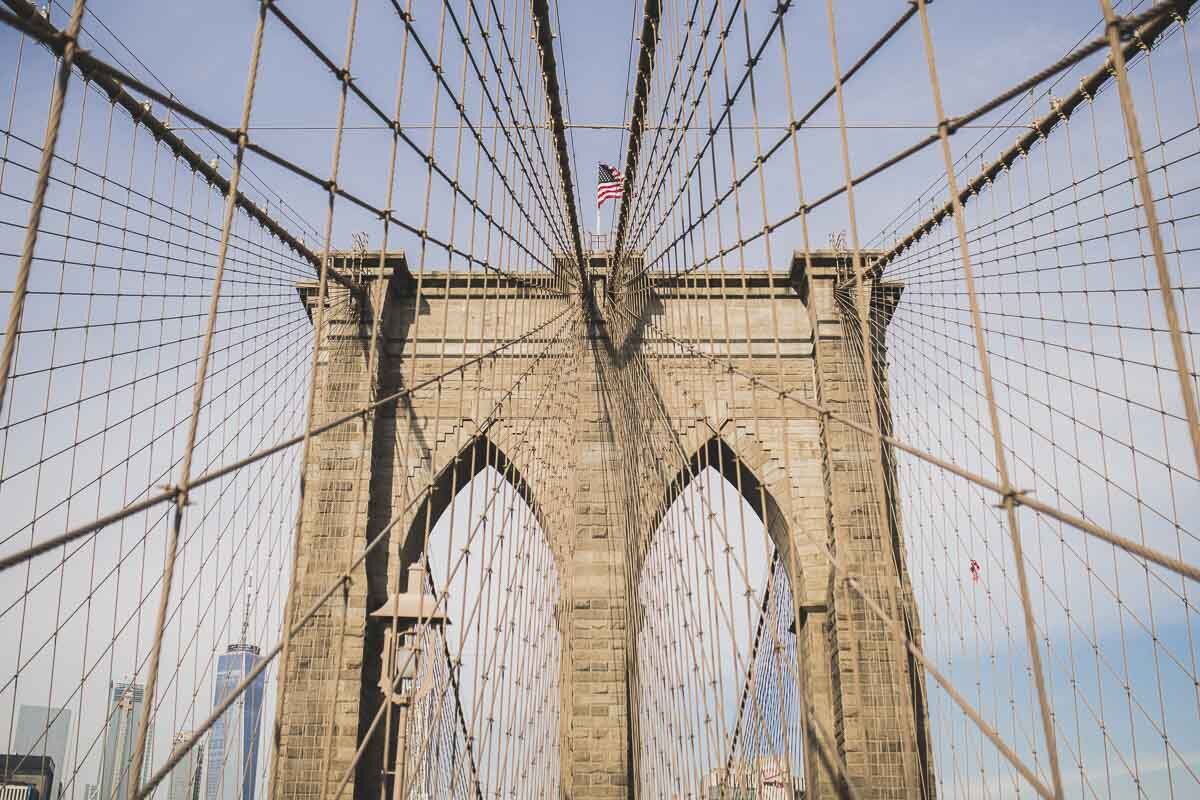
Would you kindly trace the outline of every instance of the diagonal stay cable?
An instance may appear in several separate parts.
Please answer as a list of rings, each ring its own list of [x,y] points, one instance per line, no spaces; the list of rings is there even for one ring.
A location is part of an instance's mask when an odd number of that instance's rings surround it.
[[[478,534],[486,528],[486,523],[505,483],[499,482],[491,489],[485,506],[479,513],[480,522],[473,526],[464,543],[458,550],[459,554],[454,563],[448,566],[442,589],[434,591],[435,603],[427,613],[422,609],[423,619],[418,625],[438,614],[450,594],[449,590],[456,574],[470,554],[470,545]],[[379,724],[385,717],[386,705],[381,705],[362,736],[362,741],[350,764],[344,772],[332,796],[333,800],[338,800],[355,771],[356,766]],[[505,401],[532,370],[532,365],[495,404],[487,419],[480,424],[480,435],[487,432],[498,418],[498,411]],[[415,651],[410,650],[405,659],[397,668],[392,686],[393,692],[412,661]],[[552,388],[556,388],[565,371],[557,371],[554,380],[546,382],[538,398],[539,405]],[[475,617],[483,593],[477,593],[471,610],[463,625],[470,625],[469,620]],[[394,517],[378,536],[382,537],[404,516],[404,511]],[[537,417],[530,417],[523,432],[527,434]],[[524,448],[531,440],[523,438],[514,455]],[[511,505],[504,514],[505,521],[511,518]],[[488,562],[490,568],[497,552],[493,550]],[[539,355],[539,360],[547,354],[548,350]],[[436,485],[437,481],[432,479],[429,486]],[[419,493],[428,491],[428,486]]]
[[[616,241],[613,249],[614,263],[619,265],[625,231],[628,223],[630,193],[633,179],[638,164],[646,110],[649,98],[650,83],[658,37],[657,30],[661,9],[659,0],[646,0],[644,10],[633,105],[629,128],[629,136],[624,175],[624,195],[618,220]]]
[[[521,129],[511,94],[504,94],[511,123],[496,126],[516,157],[522,173],[531,187],[535,188],[535,198],[542,213],[549,219],[553,219],[546,206],[547,202],[544,196],[545,187],[534,181],[531,172],[535,167],[533,157],[524,138],[518,135],[519,152],[514,146],[512,131]],[[481,96],[486,99],[496,120],[502,120],[503,116],[483,71],[470,44],[470,34],[465,31],[453,7],[447,3],[443,8],[464,46],[464,53],[479,83]],[[397,0],[391,0],[391,4],[439,83],[460,112],[463,107],[461,98],[452,90],[433,56],[415,28],[410,14],[400,6]],[[497,169],[496,156],[484,143],[480,132],[488,126],[473,122],[464,114],[461,119],[476,141],[479,152],[486,154],[492,167]],[[498,178],[509,196],[516,204],[516,209],[532,224],[529,214],[518,199],[506,173],[498,171]],[[482,40],[495,74],[500,75],[502,71],[492,52],[490,37],[484,36]],[[535,140],[542,167],[549,173],[539,139]],[[552,232],[563,247],[567,246],[562,237],[566,234],[555,225]],[[536,226],[542,244],[549,245]],[[477,12],[472,18],[479,20]]]
[[[708,129],[708,136],[697,151],[681,182],[685,187],[703,163],[703,158],[714,143],[717,132],[722,129],[731,130],[736,128],[729,117],[732,112],[732,105],[749,82],[752,71],[776,31],[783,32],[782,15],[792,8],[790,3],[780,3],[776,10],[776,21],[761,39],[751,61],[718,117]],[[784,126],[785,131],[740,178],[736,179],[700,218],[700,222],[754,175],[761,170],[766,162],[790,140],[794,140],[795,133],[809,122],[826,103],[835,96],[836,90],[832,85],[801,117]],[[916,13],[915,6],[911,6],[884,33],[879,36],[843,74],[843,83],[847,82],[857,73],[893,38]],[[680,188],[662,215],[664,219],[672,212],[684,196],[684,189]],[[632,235],[636,240],[649,221],[649,206]],[[694,105],[683,128],[690,129],[699,105]],[[632,283],[653,265],[646,265],[626,282]],[[669,249],[692,232],[690,228],[663,250]],[[658,185],[660,191],[667,178],[664,170]],[[676,154],[682,143],[682,139],[674,145]],[[725,36],[733,23],[732,18],[724,32]],[[707,89],[707,78],[700,90]],[[676,115],[676,125],[680,120],[680,115]]]
[[[275,3],[271,2],[267,5],[272,13],[323,66],[351,92],[377,117],[397,134],[419,157],[428,162],[435,172],[455,193],[474,206],[474,201],[450,174],[437,164],[432,153],[425,153],[408,135],[359,85],[351,74],[339,66],[314,42],[310,36]],[[437,80],[460,111],[463,103],[447,83],[441,69],[418,34],[406,12],[397,7],[398,13]],[[494,168],[495,164],[494,155],[483,146],[482,136],[469,120],[463,117],[463,121],[475,137],[477,142],[488,154]],[[524,206],[518,202],[517,207],[524,217],[532,223]],[[506,180],[504,186],[515,201],[515,195]],[[477,208],[478,212],[496,226],[488,214]],[[524,250],[524,245],[517,243]],[[525,250],[532,257],[532,253]]]
[[[925,654],[905,629],[902,622],[893,618],[880,606],[872,595],[862,587],[828,544],[817,540],[802,525],[798,530],[826,559],[836,574],[862,598],[875,616],[888,625],[895,637],[922,665],[980,730],[1030,783],[1043,798],[1053,797],[1027,765],[983,718],[975,707],[958,692],[954,685]],[[721,364],[723,370],[746,377],[753,385],[775,391],[769,384],[736,367],[729,361],[697,350],[688,344],[660,330],[664,338],[702,358]],[[851,421],[839,414],[820,408],[822,415],[842,422],[868,435],[872,434],[872,427]],[[817,407],[813,402],[792,395],[788,392],[778,392],[780,397],[787,397],[809,407]],[[626,316],[632,316],[627,310],[621,309]],[[659,329],[652,323],[648,323],[648,327]]]
[[[829,419],[834,420],[868,436],[878,435],[881,441],[947,472],[991,491],[1001,497],[1057,520],[1136,556],[1156,564],[1194,581],[1200,582],[1200,567],[1184,561],[1120,535],[1086,519],[1071,514],[1037,499],[1025,491],[1013,489],[1007,490],[999,483],[886,434],[873,434],[870,426],[863,424],[797,394],[796,390],[783,390],[738,367],[731,361],[702,351],[670,334],[650,319],[644,323],[664,338],[686,349],[694,356],[719,365],[722,370],[741,376],[755,386],[761,387],[781,398],[791,400]],[[7,566],[0,561],[0,568]]]
[[[89,7],[86,12],[82,32],[88,36],[121,68],[130,71],[115,52],[106,45],[89,29],[88,18],[97,23],[104,33],[114,41],[115,45],[132,57],[133,61],[162,87],[164,91],[171,92],[171,88],[162,80],[162,76],[154,72],[97,13],[94,8]],[[256,189],[264,195],[273,195],[274,199],[289,220],[301,228],[308,236],[315,237],[319,234],[287,201],[283,196],[249,168],[243,166],[243,182],[250,183],[246,176],[251,176],[258,185]],[[201,137],[207,142],[215,143],[224,147],[227,155],[232,155],[233,151],[228,142],[222,142],[208,131],[208,137]],[[61,0],[52,0],[54,6],[66,10]],[[180,126],[170,126],[172,130],[181,130]],[[229,163],[227,159],[219,157],[222,162]],[[268,197],[268,205],[272,201]]]
[[[535,116],[530,104],[524,83],[517,80],[516,89],[525,111],[524,119],[528,120],[530,129],[543,127],[532,123]],[[500,39],[507,60],[515,75],[517,65],[509,38],[501,35]],[[488,6],[491,10],[492,16],[503,31],[504,23],[494,0],[488,0]],[[493,68],[499,75],[500,69],[492,52],[490,41],[485,38],[485,50],[493,64]],[[469,7],[478,24],[483,27],[483,20],[480,16],[475,0],[470,0]],[[545,155],[539,140],[537,147],[543,170],[548,176],[549,168],[545,159]],[[451,18],[457,26],[457,20],[449,4],[445,4],[450,13]],[[509,105],[510,113],[513,117],[513,123],[518,124],[510,100]],[[547,33],[550,34],[547,15]],[[531,19],[536,19],[535,15],[531,14]]]
[[[168,487],[133,504],[84,524],[18,552],[0,559],[0,573],[41,554],[94,532],[113,523],[167,501],[177,498],[184,491],[179,487]],[[316,437],[375,410],[395,403],[417,392],[473,365],[490,359],[518,344],[528,340],[568,313],[568,307],[544,323],[516,338],[507,341],[487,352],[462,362],[443,372],[314,428],[308,432]],[[301,443],[305,435],[299,434],[222,467],[199,475],[189,481],[188,488],[195,489],[278,452]]]
[[[208,163],[163,122],[153,115],[147,107],[133,98],[120,84],[125,83],[136,87],[140,82],[123,80],[118,76],[99,68],[87,51],[78,50],[73,62],[85,80],[94,83],[114,102],[121,106],[137,123],[147,128],[155,138],[165,144],[194,171],[201,175],[222,194],[228,194],[229,181]],[[34,5],[26,0],[3,0],[13,11],[16,16],[0,15],[0,19],[35,38],[57,55],[62,56],[68,41],[67,36],[42,17]],[[319,268],[319,258],[296,237],[238,190],[236,197],[237,206],[312,265]],[[341,275],[334,273],[334,279],[345,287],[351,287],[351,283]],[[236,137],[219,130],[215,132],[236,143]]]
[[[25,299],[54,155],[57,143],[65,98],[69,85],[73,62],[78,51],[77,40],[86,0],[76,0],[66,34],[61,59],[53,87],[38,173],[30,205],[22,252],[19,260],[0,359],[0,410],[3,409],[9,374],[25,306]]]
[[[381,219],[385,218],[400,228],[425,240],[472,265],[509,277],[516,277],[398,217],[389,209],[380,208],[341,186],[332,186],[324,178],[250,139],[247,131],[234,130],[215,121],[175,98],[164,94],[131,75],[81,49],[76,55],[75,64],[81,70],[88,69],[92,82],[106,76],[112,79],[120,92],[124,92],[121,86],[129,87],[228,140],[235,143],[243,140],[246,151],[262,157],[308,182],[324,189],[333,191],[336,196]],[[64,35],[54,30],[47,30],[10,12],[0,10],[0,21],[57,51],[65,46]],[[513,243],[548,272],[549,267],[522,243]],[[450,181],[430,154],[422,154],[422,158],[435,164],[435,172]],[[480,210],[480,214],[499,230],[506,231],[494,218]],[[336,273],[330,272],[336,281],[349,288],[353,284]],[[144,107],[138,104],[139,114],[144,113]],[[313,265],[319,269],[319,258]],[[394,124],[388,119],[389,128]]]
[[[363,550],[285,633],[284,638],[261,658],[238,685],[234,687],[204,722],[197,726],[187,741],[181,744],[168,760],[145,783],[140,790],[139,799],[149,796],[174,767],[203,737],[207,732],[242,695],[283,649],[284,643],[303,631],[309,622],[338,589],[350,582],[355,571],[380,543],[387,541],[392,530],[416,504],[438,485],[438,480],[432,479],[417,492],[402,509],[395,513]],[[501,405],[546,354],[551,351],[547,347],[496,404]],[[429,616],[436,614],[449,595],[443,588],[435,605],[429,612]],[[447,376],[439,374],[421,385],[439,382]],[[565,316],[565,310],[540,327],[544,327]],[[407,660],[399,666],[397,681],[408,664]],[[568,327],[572,319],[566,319],[558,330]],[[394,401],[395,395],[380,402]],[[453,469],[453,462],[444,469]],[[348,773],[353,775],[353,764]],[[412,658],[413,652],[409,651],[408,658]]]
[[[1031,128],[973,179],[966,183],[958,194],[958,202],[964,205],[984,187],[1020,158],[1028,154],[1039,140],[1045,137],[1051,129],[1068,118],[1074,110],[1093,98],[1114,76],[1112,59],[1108,58],[1102,65],[1081,81],[1079,87],[1054,105],[1052,110],[1032,123]],[[1128,61],[1144,47],[1150,47],[1168,27],[1189,12],[1196,0],[1164,0],[1136,18],[1124,18],[1118,27],[1127,34],[1132,27],[1140,27],[1122,52]],[[901,240],[875,260],[867,272],[867,278],[879,277],[885,267],[937,226],[954,211],[954,200],[948,200]],[[1055,74],[1109,45],[1106,36],[1100,36],[1064,58],[1073,61],[1060,67],[1058,62],[988,103],[968,116],[976,118],[1027,91],[1031,82],[1040,83],[1051,75],[1043,75],[1051,71]],[[958,119],[946,121],[951,133],[963,124]]]
[[[551,120],[551,125],[558,165],[560,186],[566,205],[571,235],[578,266],[581,290],[587,284],[587,272],[583,252],[569,153],[564,124],[563,111],[560,95],[555,54],[547,0],[532,0],[531,9],[534,19],[543,76]]]
[[[1109,41],[1103,37],[1092,41],[977,108],[963,115],[951,118],[942,123],[951,135],[1008,101],[1071,67],[1107,46]],[[839,197],[847,191],[844,183],[816,199],[800,206],[744,238],[721,249],[694,265],[664,278],[663,283],[667,284],[707,266]],[[1176,20],[1175,15],[1181,2],[1190,8],[1197,0],[1164,0],[1142,14],[1120,18],[1117,27],[1121,30],[1137,29],[1136,36],[1149,48]],[[857,186],[897,165],[939,141],[939,135],[936,131],[853,178],[849,185]],[[663,249],[664,254],[716,211],[716,207],[710,207]],[[661,254],[643,267],[642,272],[650,271],[665,256]],[[757,164],[754,171],[762,168]]]

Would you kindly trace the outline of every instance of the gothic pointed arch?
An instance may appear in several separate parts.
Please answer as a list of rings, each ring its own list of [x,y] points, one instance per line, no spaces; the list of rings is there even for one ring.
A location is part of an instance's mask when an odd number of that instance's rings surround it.
[[[807,682],[795,626],[797,607],[793,586],[799,583],[787,557],[793,550],[787,516],[787,479],[771,484],[772,459],[753,437],[731,424],[716,429],[706,426],[692,430],[673,478],[662,488],[639,559],[634,587],[638,607],[631,683],[635,688],[632,715],[641,731],[677,725],[681,736],[694,743],[694,759],[706,785],[747,792],[759,788],[747,772],[751,763],[768,764],[780,786],[801,786],[808,771],[806,736],[794,707],[779,707],[771,698],[808,696],[821,689]],[[672,762],[671,748],[653,736],[637,738],[640,793],[657,794],[653,774]],[[696,661],[685,669],[673,655],[685,649]]]
[[[792,546],[786,509],[789,503],[786,480],[782,477],[772,481],[770,469],[771,459],[750,435],[742,433],[735,437],[726,433],[727,425],[718,430],[710,429],[692,439],[690,455],[666,486],[651,523],[651,536],[658,530],[672,505],[705,470],[711,468],[735,488],[764,525],[792,581],[798,582],[801,576],[793,573],[799,567],[793,567],[790,557]],[[648,537],[644,542],[643,551],[652,545]]]
[[[456,515],[455,506],[489,470],[500,476],[494,480],[504,485],[505,507],[510,508],[514,497],[526,506],[550,552],[551,572],[562,576],[561,553],[551,533],[553,527],[530,473],[538,471],[533,460],[519,462],[513,453],[521,449],[519,432],[502,423],[455,440],[451,434],[441,445],[444,455],[438,456],[418,503],[402,512],[391,493],[375,492],[372,498],[372,536],[380,533],[380,520],[389,520],[397,513],[401,518],[391,533],[390,555],[377,571],[368,570],[368,612],[384,603],[391,592],[410,592],[408,567],[422,557],[428,538],[430,551],[434,549],[432,542],[445,533],[436,529],[445,515]],[[357,736],[368,756],[361,760],[356,772],[356,787],[364,797],[374,795],[387,780],[373,764],[393,762],[397,755],[398,739],[382,735],[382,727],[375,722],[382,704],[377,687],[386,625],[369,623],[364,627]],[[437,586],[450,579],[449,571],[430,558],[425,565]],[[488,519],[505,516],[504,511],[489,512],[477,507],[475,516]],[[465,589],[461,581],[467,570],[459,572],[459,582],[447,592],[451,599]],[[464,726],[471,709],[457,706],[458,726]],[[460,659],[455,682],[470,680],[471,675],[463,675]],[[471,430],[470,420],[463,420],[461,430]],[[463,618],[450,622],[451,626],[464,624]],[[385,500],[391,505],[385,509],[378,505]],[[448,611],[454,600],[447,600]],[[554,494],[551,487],[545,494]]]
[[[486,433],[479,433],[472,437],[435,475],[427,492],[412,514],[400,546],[401,561],[405,564],[413,563],[420,555],[427,529],[431,529],[450,506],[458,493],[489,467],[495,469],[512,487],[533,512],[543,531],[551,531],[549,521],[524,468],[518,465],[514,459]]]

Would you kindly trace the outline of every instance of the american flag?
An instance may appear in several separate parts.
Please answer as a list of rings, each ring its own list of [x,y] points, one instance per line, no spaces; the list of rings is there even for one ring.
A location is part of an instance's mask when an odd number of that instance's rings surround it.
[[[623,197],[623,175],[616,168],[599,162],[598,171],[597,202],[597,207],[601,206],[605,200]]]

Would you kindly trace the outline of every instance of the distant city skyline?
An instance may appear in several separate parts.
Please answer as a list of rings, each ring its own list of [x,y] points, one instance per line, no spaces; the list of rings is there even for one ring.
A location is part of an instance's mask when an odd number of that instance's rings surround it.
[[[82,800],[124,800],[129,790],[129,770],[142,717],[146,713],[144,685],[131,679],[109,682],[104,712],[105,719],[95,783],[74,782],[76,773],[90,772],[79,763],[67,768],[74,714],[69,708],[23,704],[19,705],[9,748],[14,756],[50,757],[54,764],[53,788],[47,800],[78,797]],[[258,758],[266,680],[261,675],[213,726],[206,740],[197,743],[177,764],[164,781],[167,800],[254,800],[257,790]],[[221,704],[261,659],[261,648],[246,641],[249,626],[243,626],[241,642],[228,645],[225,652],[217,656],[212,674],[212,709]],[[148,779],[153,762],[154,720],[150,724],[147,758],[141,780]],[[172,752],[192,738],[191,730],[178,731],[171,739]]]

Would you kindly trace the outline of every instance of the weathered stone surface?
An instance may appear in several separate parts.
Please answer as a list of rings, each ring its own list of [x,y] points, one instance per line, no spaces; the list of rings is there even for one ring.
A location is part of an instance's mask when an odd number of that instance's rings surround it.
[[[303,800],[330,795],[378,708],[379,636],[364,616],[405,580],[405,568],[420,550],[420,534],[455,492],[487,463],[504,473],[531,504],[555,554],[560,585],[561,785],[564,798],[632,797],[637,785],[631,715],[636,715],[637,614],[631,612],[640,562],[662,514],[696,468],[713,465],[742,490],[764,519],[797,591],[798,673],[816,728],[863,798],[919,797],[933,769],[926,758],[923,681],[891,634],[829,566],[830,551],[875,601],[921,636],[888,484],[891,468],[869,437],[792,400],[781,401],[777,388],[869,426],[859,327],[852,309],[835,296],[836,259],[826,255],[787,276],[760,272],[691,276],[637,295],[601,299],[591,314],[579,314],[577,297],[558,297],[551,281],[532,287],[492,275],[432,273],[413,279],[398,254],[385,272],[364,278],[366,302],[333,297],[325,309],[328,335],[322,338],[313,422],[317,425],[412,386],[405,398],[314,439],[305,470],[305,498],[292,615],[309,607],[397,514],[401,522],[354,571],[345,597],[326,605],[292,646],[286,665],[281,750],[274,783],[280,800]],[[378,800],[384,750],[371,742],[352,782],[353,796]],[[835,797],[832,778],[810,736],[807,797]],[[528,341],[441,380],[422,383],[535,329]],[[639,406],[666,419],[672,438],[647,440]],[[570,345],[546,362],[547,342],[559,336]],[[380,333],[371,349],[374,314],[380,314]],[[313,309],[315,286],[300,291]],[[879,425],[888,426],[885,395]],[[887,319],[876,319],[878,342]],[[719,368],[731,361],[742,375]],[[405,510],[424,491],[428,499]]]

